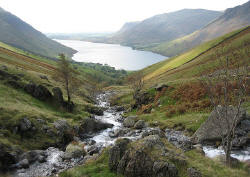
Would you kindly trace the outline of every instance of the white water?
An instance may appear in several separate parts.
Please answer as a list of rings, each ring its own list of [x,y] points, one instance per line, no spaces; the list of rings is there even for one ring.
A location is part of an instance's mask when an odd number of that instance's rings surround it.
[[[221,155],[225,155],[224,151],[221,149],[216,148],[211,146],[204,146],[203,149],[205,153],[205,155],[211,158],[215,158],[217,156]],[[231,156],[241,161],[243,161],[250,160],[250,148],[245,149],[247,150],[232,151],[232,152]]]

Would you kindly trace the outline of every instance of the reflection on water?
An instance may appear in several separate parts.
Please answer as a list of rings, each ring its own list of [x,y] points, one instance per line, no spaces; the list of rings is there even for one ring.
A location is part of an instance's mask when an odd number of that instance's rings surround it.
[[[80,62],[88,62],[106,64],[118,68],[116,69],[136,70],[141,69],[145,67],[163,60],[167,58],[167,57],[157,54],[151,52],[134,50],[130,47],[120,46],[122,45],[111,44],[95,43],[82,41],[70,40],[57,40],[55,41],[59,42],[64,45],[72,48],[78,51],[73,57],[74,60]]]

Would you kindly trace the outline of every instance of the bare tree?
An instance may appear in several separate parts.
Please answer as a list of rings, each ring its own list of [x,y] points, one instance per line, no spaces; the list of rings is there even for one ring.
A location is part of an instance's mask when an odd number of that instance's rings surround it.
[[[134,74],[129,77],[128,76],[128,81],[133,91],[133,98],[135,99],[137,94],[141,91],[144,85],[143,74],[141,72],[137,72]]]
[[[69,61],[70,60],[67,60],[64,54],[59,54],[58,66],[57,71],[55,71],[53,78],[58,81],[62,82],[66,91],[67,95],[67,100],[68,104],[71,104],[71,96],[74,90],[76,90],[79,86],[79,80],[77,80],[76,76],[77,72],[73,69]]]
[[[247,60],[244,64],[240,63],[235,64],[235,62],[240,60],[237,56],[233,56],[231,62],[228,57],[224,60],[220,59],[220,69],[216,71],[212,74],[202,76],[201,81],[207,92],[216,115],[214,125],[216,125],[220,135],[221,139],[221,144],[223,148],[226,155],[226,164],[231,167],[231,153],[236,127],[239,122],[242,111],[242,105],[247,97],[247,91],[246,93],[247,85],[248,64]],[[230,66],[230,62],[232,63]]]

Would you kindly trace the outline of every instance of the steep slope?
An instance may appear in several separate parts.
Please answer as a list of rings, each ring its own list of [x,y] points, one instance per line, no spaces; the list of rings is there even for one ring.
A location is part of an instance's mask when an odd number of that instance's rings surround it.
[[[250,1],[242,5],[232,8],[226,10],[222,16],[221,16],[217,19],[200,30],[196,31],[193,33],[187,36],[174,40],[170,42],[165,42],[157,46],[150,49],[148,50],[151,50],[157,53],[158,53],[169,56],[173,56],[181,53],[187,50],[204,42],[215,38],[235,30],[239,29],[248,25],[250,25]]]
[[[17,17],[8,12],[1,8],[0,9],[0,41],[5,43],[16,47],[32,53],[47,57],[54,58],[58,56],[58,53],[65,53],[66,55],[71,57],[76,51],[72,49],[62,45],[48,38],[40,32],[35,29],[34,28]]]
[[[249,42],[250,38],[250,26],[242,29],[234,31],[225,35],[215,39],[202,44],[180,55],[150,66],[141,71],[144,73],[146,82],[151,85],[161,82],[182,82],[193,79],[201,73],[204,72],[209,72],[213,71],[217,67],[219,67],[218,57],[219,53],[223,53],[220,58],[224,58],[227,56],[234,58],[233,54],[236,53],[241,60],[249,60],[249,50],[250,46]]]
[[[221,12],[205,10],[201,9],[185,9],[178,11],[154,16],[143,21],[137,24],[132,23],[135,26],[123,32],[119,32],[112,37],[112,38],[107,41],[111,42],[134,46],[138,47],[155,43],[158,43],[166,41],[170,41],[183,36],[191,33],[199,29],[219,16]]]

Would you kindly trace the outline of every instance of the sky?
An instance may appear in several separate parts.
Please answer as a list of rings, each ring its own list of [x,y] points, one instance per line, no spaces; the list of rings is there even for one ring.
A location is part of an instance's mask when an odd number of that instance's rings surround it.
[[[180,10],[186,8],[190,8],[194,9],[198,8],[221,11],[247,2],[249,0],[0,0],[0,7],[1,7],[15,15],[31,25],[38,30],[44,33],[70,33],[93,32],[113,32],[119,30],[125,22],[134,21],[140,21],[146,18],[159,14]]]

